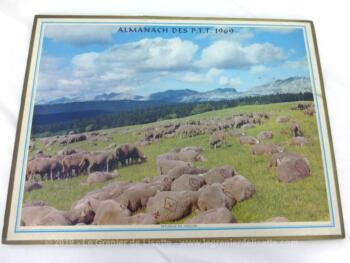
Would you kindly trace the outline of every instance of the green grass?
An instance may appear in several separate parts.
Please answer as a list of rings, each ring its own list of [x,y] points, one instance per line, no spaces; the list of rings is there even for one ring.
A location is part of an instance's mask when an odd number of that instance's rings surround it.
[[[156,156],[177,147],[194,146],[199,146],[203,148],[208,161],[195,163],[199,167],[211,168],[226,165],[232,166],[237,172],[250,180],[256,188],[256,194],[250,199],[236,205],[233,209],[233,213],[239,222],[253,222],[264,221],[269,218],[277,216],[284,216],[293,221],[320,221],[329,220],[329,214],[320,146],[316,118],[303,115],[303,111],[293,111],[288,109],[296,103],[283,103],[263,105],[253,105],[208,112],[184,118],[191,119],[225,118],[235,113],[246,113],[259,111],[270,112],[271,118],[262,125],[258,125],[254,128],[246,130],[246,134],[256,136],[262,130],[272,130],[275,137],[270,141],[283,146],[289,151],[299,153],[307,157],[310,162],[311,176],[300,181],[291,184],[281,183],[276,180],[275,168],[268,168],[268,156],[253,156],[250,152],[250,147],[246,145],[239,145],[239,137],[228,137],[226,146],[215,150],[208,147],[208,135],[203,135],[190,138],[165,138],[156,143],[142,147],[142,152],[148,157],[148,161],[140,165],[126,167],[119,170],[121,176],[113,180],[126,180],[139,181],[147,176],[152,177],[157,175],[156,166]],[[111,181],[90,186],[81,184],[87,179],[83,176],[64,181],[44,182],[44,188],[24,195],[24,200],[45,200],[52,206],[62,210],[68,210],[73,203],[91,190],[100,188],[104,185],[111,183]],[[72,144],[71,147],[89,151],[100,150],[112,143],[136,143],[139,138],[138,131],[145,127],[155,125],[155,124],[140,125],[106,130],[114,139],[109,142],[99,142],[95,145],[88,141]],[[296,120],[300,123],[304,136],[310,139],[310,144],[304,147],[290,146],[291,136],[288,123],[276,123],[276,117],[281,115],[289,115],[291,119]],[[36,150],[43,149],[45,153],[54,154],[64,146],[57,145],[46,147],[36,141]],[[183,220],[175,222],[180,224]],[[163,123],[167,121],[163,121],[156,124]]]

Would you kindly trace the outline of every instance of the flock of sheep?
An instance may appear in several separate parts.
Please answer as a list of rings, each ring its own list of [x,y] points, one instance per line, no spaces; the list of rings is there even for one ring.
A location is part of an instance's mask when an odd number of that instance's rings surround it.
[[[97,190],[90,192],[74,203],[68,211],[59,211],[41,200],[23,203],[21,224],[25,226],[40,225],[91,225],[156,224],[182,220],[183,224],[232,223],[238,222],[231,210],[238,202],[242,202],[252,197],[256,191],[254,185],[246,178],[229,166],[215,167],[210,169],[196,168],[195,163],[206,159],[202,148],[194,146],[188,146],[159,155],[156,159],[158,176],[150,178],[144,178],[142,182],[122,181],[116,181]],[[256,137],[244,135],[240,128],[248,129],[254,126],[263,124],[264,120],[270,118],[268,113],[257,113],[236,115],[228,118],[223,122],[217,121],[191,121],[184,124],[175,123],[145,129],[140,145],[152,143],[163,137],[184,136],[194,136],[204,133],[209,133],[209,144],[215,151],[217,147],[225,147],[225,139],[226,135],[239,137],[239,143],[251,146],[251,154],[270,156],[269,167],[276,167],[276,174],[279,181],[290,183],[300,180],[310,175],[309,161],[299,154],[285,151],[280,145],[264,142],[273,139],[273,131],[262,131]],[[88,153],[66,149],[55,156],[37,156],[28,162],[27,171],[27,192],[43,186],[32,178],[34,174],[47,175],[52,179],[59,178],[66,178],[83,173],[88,173],[87,183],[103,182],[119,175],[117,171],[109,172],[120,165],[124,166],[143,162],[147,160],[136,145],[124,144],[115,148],[99,152]],[[299,123],[290,120],[289,116],[280,116],[275,120],[279,123],[290,123],[291,139],[293,144],[303,146],[308,143],[308,139],[302,136],[302,130]],[[300,104],[292,110],[304,110],[305,114],[312,116],[314,112],[313,106],[309,104]],[[44,158],[47,164],[41,172],[37,172]],[[289,219],[282,217],[267,220],[282,222]],[[195,125],[199,132],[193,132]]]
[[[109,172],[120,165],[124,166],[139,163],[144,161],[147,159],[135,145],[131,144],[122,144],[113,149],[109,149],[102,151],[90,152],[86,152],[74,149],[67,148],[61,151],[56,156],[51,156],[40,153],[28,161],[26,172],[26,180],[31,181],[34,175],[40,174],[42,180],[46,175],[48,179],[53,180],[59,178],[59,179],[70,178],[84,173],[90,174],[96,171],[104,171]]]

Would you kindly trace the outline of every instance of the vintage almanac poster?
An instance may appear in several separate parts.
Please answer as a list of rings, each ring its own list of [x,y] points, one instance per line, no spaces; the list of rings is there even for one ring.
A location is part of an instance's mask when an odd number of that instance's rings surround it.
[[[327,239],[344,237],[343,223],[331,134],[314,28],[311,21],[213,18],[80,16],[35,16],[26,72],[8,195],[2,242],[13,244],[51,243],[156,242],[255,240]]]

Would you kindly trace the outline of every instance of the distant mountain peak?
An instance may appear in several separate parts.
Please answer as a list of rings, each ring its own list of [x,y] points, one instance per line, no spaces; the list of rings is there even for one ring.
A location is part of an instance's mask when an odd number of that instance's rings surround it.
[[[213,90],[210,92],[214,91],[221,92],[236,92],[238,91],[234,88],[218,88]]]
[[[295,77],[291,77],[284,79],[278,79],[268,83],[251,88],[247,93],[246,91],[246,95],[263,95],[281,93],[293,93],[308,92],[312,92],[310,77],[306,77],[294,76]]]
[[[281,93],[291,93],[312,92],[310,78],[299,76],[294,76],[282,79],[273,80],[267,83],[253,87],[247,91],[243,92],[239,92],[234,88],[221,87],[207,91],[201,92],[189,89],[177,89],[179,90],[171,89],[153,93],[146,97],[129,93],[117,92],[107,92],[88,98],[76,97],[72,98],[64,97],[55,99],[47,102],[40,101],[36,104],[63,104],[72,102],[93,101],[147,101],[145,100],[154,101],[161,101],[170,103],[191,102],[201,102],[210,101],[229,100],[249,96],[258,96]]]
[[[121,93],[111,92],[109,93],[105,93],[98,95],[97,94],[94,98],[94,100],[101,101],[118,100],[141,100],[145,99],[141,96],[128,93]]]
[[[161,91],[163,92],[157,92],[150,95],[149,95],[148,99],[151,100],[165,100],[171,102],[178,102],[182,101],[183,98],[187,97],[192,96],[198,93],[197,91],[192,90],[188,89],[174,90],[170,89],[172,90]]]

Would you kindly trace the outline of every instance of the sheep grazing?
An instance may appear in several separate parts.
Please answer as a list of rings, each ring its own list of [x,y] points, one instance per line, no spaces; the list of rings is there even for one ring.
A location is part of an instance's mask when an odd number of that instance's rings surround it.
[[[225,133],[222,131],[217,131],[211,135],[209,139],[209,143],[210,147],[214,148],[215,149],[223,144],[225,144]]]
[[[298,137],[294,137],[292,138],[292,142],[291,144],[296,146],[300,146],[301,147],[306,145],[309,144],[309,140],[307,138],[300,136],[296,136]]]
[[[299,123],[295,121],[293,121],[292,123],[291,121],[290,127],[291,133],[292,131],[292,136],[295,137],[302,136],[301,128]]]
[[[279,118],[278,116],[276,120],[277,122],[278,123],[284,123],[289,122],[290,118],[289,116],[279,116]]]
[[[266,154],[269,155],[280,152],[283,152],[283,148],[280,146],[273,144],[256,144],[251,147],[251,153],[254,155],[262,155]]]
[[[273,137],[273,132],[271,131],[263,131],[258,134],[258,138],[261,140],[265,140],[272,139]]]
[[[254,145],[259,143],[259,140],[252,136],[240,136],[240,144],[245,144]]]
[[[278,180],[282,182],[289,183],[295,182],[304,178],[310,176],[310,171],[309,164],[304,160],[306,159],[295,156],[287,156],[280,161],[282,162],[278,162],[276,171]]]

